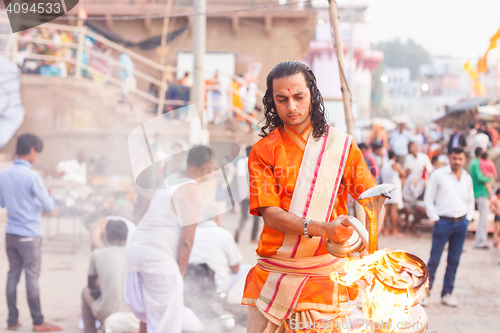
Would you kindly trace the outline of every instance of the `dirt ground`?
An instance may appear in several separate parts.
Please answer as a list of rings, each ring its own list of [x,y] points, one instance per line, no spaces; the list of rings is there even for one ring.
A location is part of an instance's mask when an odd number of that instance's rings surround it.
[[[500,302],[500,266],[496,265],[500,260],[500,252],[496,250],[477,250],[472,248],[472,239],[468,238],[457,275],[454,294],[460,303],[457,308],[449,308],[440,304],[439,296],[446,264],[446,252],[444,253],[437,273],[435,287],[431,294],[430,303],[426,310],[429,316],[430,332],[448,333],[455,332],[473,333],[478,332],[500,332],[500,318],[499,314]],[[46,320],[64,326],[64,332],[80,332],[78,328],[81,301],[80,294],[85,285],[90,251],[88,234],[78,219],[44,219],[45,236],[43,245],[42,270],[40,281],[42,307]],[[380,239],[379,248],[401,249],[416,255],[427,262],[431,245],[431,236],[428,231],[417,235],[400,238],[385,236]],[[8,262],[4,248],[5,241],[4,232],[5,222],[0,222],[0,296],[0,332],[5,331],[7,311],[4,291],[8,266]],[[22,277],[18,290],[18,307],[20,311],[20,320],[24,325],[18,332],[28,332],[32,330],[31,320],[26,299],[24,277]],[[239,246],[246,262],[254,265],[256,244],[250,243],[250,219],[241,237]],[[233,232],[239,220],[239,214],[233,212],[223,215],[222,225]],[[218,318],[212,318],[205,321],[205,332],[221,332]],[[246,331],[244,327],[238,326],[231,332],[242,333]]]

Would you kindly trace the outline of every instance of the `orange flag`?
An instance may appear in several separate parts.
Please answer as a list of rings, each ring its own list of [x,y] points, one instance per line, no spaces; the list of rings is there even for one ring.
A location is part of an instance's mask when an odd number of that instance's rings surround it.
[[[497,32],[490,38],[490,45],[486,53],[486,54],[491,50],[497,47],[497,40],[500,39],[500,27]]]
[[[490,45],[488,49],[482,58],[479,59],[477,67],[478,67],[478,73],[482,73],[487,71],[487,56],[489,52],[489,51],[497,47],[497,40],[500,39],[500,27],[497,32],[490,38]]]
[[[487,63],[487,54],[484,54],[486,55],[482,57],[478,60],[477,67],[479,73],[487,72],[488,68]]]

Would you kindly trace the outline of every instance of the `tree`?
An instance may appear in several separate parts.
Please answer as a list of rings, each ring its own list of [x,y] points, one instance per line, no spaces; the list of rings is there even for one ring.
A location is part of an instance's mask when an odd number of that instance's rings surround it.
[[[384,52],[384,58],[383,65],[386,67],[406,67],[410,69],[411,75],[411,79],[414,80],[418,78],[420,65],[431,63],[428,51],[411,39],[406,40],[403,44],[398,38],[394,40],[386,41],[375,44],[373,48]]]

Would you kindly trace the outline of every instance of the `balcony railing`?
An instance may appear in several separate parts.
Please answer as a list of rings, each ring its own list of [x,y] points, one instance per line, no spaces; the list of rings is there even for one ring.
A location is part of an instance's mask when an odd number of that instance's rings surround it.
[[[99,84],[109,84],[124,88],[124,79],[120,75],[120,71],[130,71],[130,67],[123,64],[119,59],[122,54],[128,55],[134,64],[133,76],[137,82],[136,88],[129,92],[156,105],[157,114],[189,104],[189,89],[184,88],[172,82],[177,69],[171,66],[163,66],[147,58],[105,38],[83,27],[77,27],[47,23],[39,27],[17,33],[0,33],[0,46],[5,45],[0,50],[0,55],[10,59],[21,68],[23,72],[33,74],[71,77],[91,80]],[[232,107],[232,100],[224,101],[228,108],[227,114],[237,114],[241,117],[255,124],[257,121],[240,109]],[[175,91],[182,91],[182,94],[168,94],[171,89]],[[9,21],[0,19],[0,24],[8,24]],[[206,86],[207,94],[211,91],[211,86]],[[176,99],[168,99],[167,96],[176,96]],[[226,95],[232,96],[233,90]]]

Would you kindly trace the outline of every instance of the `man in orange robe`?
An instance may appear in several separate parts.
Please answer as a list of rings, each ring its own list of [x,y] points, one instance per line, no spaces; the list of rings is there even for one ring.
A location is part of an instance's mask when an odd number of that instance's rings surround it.
[[[267,90],[263,99],[267,124],[262,129],[261,138],[254,146],[249,156],[250,192],[250,213],[264,217],[264,226],[256,252],[260,262],[248,273],[242,303],[249,306],[247,332],[272,333],[327,328],[339,330],[324,323],[338,321],[342,308],[348,304],[349,300],[357,297],[357,291],[342,287],[330,280],[328,272],[342,268],[343,259],[332,257],[325,248],[326,238],[342,243],[350,238],[354,229],[342,224],[346,219],[348,193],[356,200],[361,193],[377,184],[370,172],[362,154],[356,144],[351,141],[350,137],[331,128],[326,123],[323,100],[316,84],[315,76],[306,65],[296,62],[284,62],[275,66],[267,78]],[[325,221],[311,220],[289,212],[299,173],[302,169],[304,152],[309,140],[319,140],[330,135],[334,141],[340,138],[349,137],[342,153],[343,163],[337,170],[332,168],[331,173],[338,173],[338,185]],[[297,274],[304,277],[295,287],[289,288],[289,292],[297,294],[280,303],[279,297],[287,298],[288,285],[284,285],[286,273]],[[321,273],[308,275],[307,265],[312,273],[317,267],[326,268]],[[269,283],[272,275],[278,273],[276,283]],[[322,161],[323,168],[328,167],[330,161]],[[311,171],[316,176],[318,169]],[[290,308],[283,310],[283,304]]]

